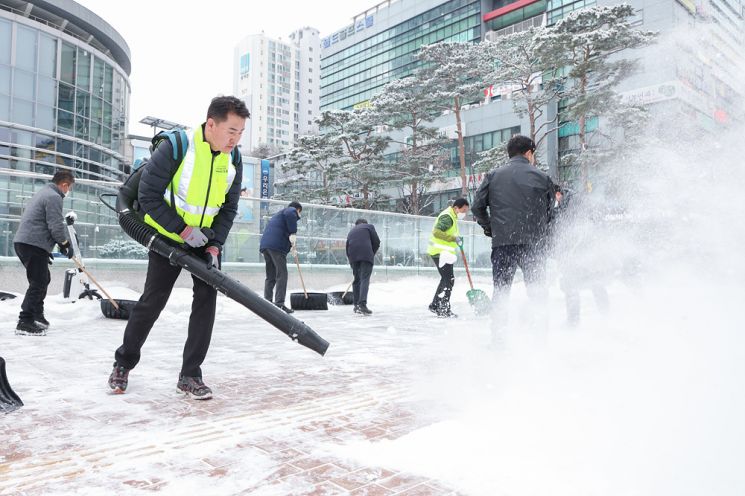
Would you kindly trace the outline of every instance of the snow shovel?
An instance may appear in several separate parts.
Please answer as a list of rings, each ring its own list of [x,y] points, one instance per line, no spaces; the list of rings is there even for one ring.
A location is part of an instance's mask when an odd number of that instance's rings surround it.
[[[339,291],[329,292],[328,295],[328,302],[333,305],[349,305],[353,304],[353,295],[350,291],[353,281],[352,281],[344,292]]]
[[[16,295],[9,293],[4,292],[0,292],[0,301],[3,301],[7,299],[12,299],[16,298]]]
[[[293,253],[303,289],[303,293],[291,293],[290,298],[290,302],[292,310],[328,310],[328,297],[326,293],[308,293],[305,286],[298,258],[297,251],[293,250]]]
[[[0,356],[0,412],[9,413],[23,406],[23,402],[12,389],[7,378],[5,366],[5,360]]]
[[[468,265],[462,244],[458,244],[471,290],[470,289],[466,294],[470,304],[474,309],[475,315],[483,315],[489,313],[490,309],[490,300],[484,291],[474,288]]]
[[[133,309],[137,302],[136,300],[131,300],[117,299],[115,300],[118,305],[118,308],[114,307],[111,300],[101,299],[100,304],[102,314],[107,318],[112,319],[128,320]]]

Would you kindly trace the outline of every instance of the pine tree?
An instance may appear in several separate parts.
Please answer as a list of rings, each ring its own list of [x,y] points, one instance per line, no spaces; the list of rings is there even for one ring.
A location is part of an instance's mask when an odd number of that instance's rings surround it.
[[[275,196],[279,198],[289,198],[301,201],[316,202],[323,204],[329,204],[335,201],[340,192],[337,182],[340,172],[338,158],[341,154],[341,149],[333,140],[323,135],[307,135],[299,138],[289,155],[288,162],[282,165],[282,171],[291,175],[274,183],[283,190]]]
[[[463,105],[474,101],[478,101],[484,88],[484,76],[481,70],[482,66],[475,62],[479,61],[478,51],[481,46],[470,43],[458,42],[442,42],[431,45],[423,46],[419,53],[419,57],[425,64],[424,68],[417,73],[416,77],[420,79],[425,87],[442,99],[443,109],[451,110],[455,119],[460,170],[460,175],[462,184],[461,191],[462,196],[467,196],[468,190],[466,175],[466,166],[465,149],[461,114]]]
[[[557,71],[556,51],[544,49],[542,41],[548,28],[529,28],[528,30],[500,37],[497,41],[485,42],[481,43],[478,52],[482,65],[491,68],[486,79],[499,86],[510,88],[514,112],[521,118],[527,117],[529,124],[529,135],[539,148],[549,133],[556,129],[556,118],[551,120],[543,119],[548,104],[561,97],[564,79]]]
[[[398,186],[403,199],[403,207],[406,212],[417,215],[425,208],[423,198],[430,184],[441,175],[447,161],[445,150],[446,139],[436,129],[426,125],[442,113],[438,96],[434,94],[424,85],[423,81],[415,77],[407,77],[387,84],[382,91],[371,100],[371,118],[390,129],[400,131],[404,137],[390,140],[399,147],[397,162],[386,167],[386,173],[394,185]]]
[[[336,156],[338,171],[338,187],[342,194],[354,198],[357,191],[362,195],[361,200],[352,200],[353,206],[364,209],[371,209],[376,201],[384,197],[380,191],[385,180],[383,172],[384,164],[383,153],[388,145],[388,138],[376,133],[371,113],[365,109],[349,111],[337,110],[323,112],[317,122],[326,140],[338,155]]]
[[[565,97],[570,100],[566,112],[566,119],[577,123],[580,155],[588,147],[587,131],[587,119],[612,112],[625,112],[615,89],[621,81],[633,74],[637,65],[636,61],[612,56],[622,50],[641,47],[654,41],[655,33],[633,29],[631,22],[634,11],[628,3],[612,6],[600,6],[574,11],[540,36],[539,44],[542,50],[556,58],[558,67],[566,67],[568,81]],[[583,186],[588,186],[587,160],[580,162],[580,174]]]

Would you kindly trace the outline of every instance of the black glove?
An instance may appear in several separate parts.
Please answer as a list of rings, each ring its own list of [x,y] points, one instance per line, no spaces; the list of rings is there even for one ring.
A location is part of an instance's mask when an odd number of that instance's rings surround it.
[[[73,251],[69,242],[67,241],[66,241],[62,244],[58,244],[60,253],[66,256],[67,256],[68,259],[72,259],[74,255]]]
[[[483,227],[483,229],[484,235],[491,238],[492,237],[492,233],[490,227]]]
[[[53,254],[51,253],[48,254],[49,260],[48,264],[51,265],[53,264],[54,258]]]

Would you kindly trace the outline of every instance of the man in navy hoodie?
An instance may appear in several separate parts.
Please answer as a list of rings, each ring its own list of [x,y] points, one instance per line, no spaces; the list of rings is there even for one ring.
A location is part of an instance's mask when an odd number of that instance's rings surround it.
[[[275,305],[287,313],[293,313],[293,310],[285,306],[286,289],[288,277],[287,266],[287,255],[291,249],[295,249],[296,243],[297,222],[300,218],[302,207],[299,202],[293,201],[287,207],[273,215],[265,229],[260,242],[260,251],[264,257],[266,265],[266,276],[264,290],[265,299],[273,301]]]

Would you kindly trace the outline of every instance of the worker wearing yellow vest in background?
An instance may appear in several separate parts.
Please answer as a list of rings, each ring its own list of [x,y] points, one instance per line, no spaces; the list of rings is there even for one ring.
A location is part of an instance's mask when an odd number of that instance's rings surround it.
[[[443,210],[438,216],[431,235],[427,252],[432,258],[437,268],[441,278],[429,309],[439,317],[458,317],[451,311],[450,298],[454,282],[453,265],[457,259],[457,253],[463,241],[458,228],[458,220],[464,219],[469,209],[469,202],[464,198],[457,198],[452,205]]]
[[[177,144],[187,139],[188,147],[182,156],[177,153],[180,146],[173,146],[168,138],[158,143],[142,172],[139,183],[138,200],[145,221],[162,235],[205,260],[207,264],[219,270],[222,249],[237,213],[242,179],[242,160],[236,149],[250,114],[243,101],[231,96],[213,98],[208,109],[206,122],[197,128],[190,137],[180,132]],[[128,384],[128,372],[139,363],[141,350],[149,333],[165,306],[181,270],[180,266],[171,264],[168,259],[150,250],[144,292],[132,310],[125,330],[122,345],[116,350],[114,367],[109,379],[109,386],[113,393],[123,394]],[[204,400],[212,397],[212,390],[203,383],[201,367],[209,348],[216,310],[217,290],[193,275],[193,300],[177,389],[196,399]]]

